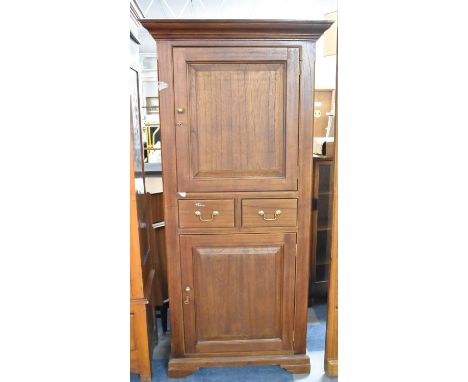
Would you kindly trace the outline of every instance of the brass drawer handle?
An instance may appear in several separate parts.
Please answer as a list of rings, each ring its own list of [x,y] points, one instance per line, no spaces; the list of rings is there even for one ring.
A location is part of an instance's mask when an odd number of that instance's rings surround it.
[[[258,213],[258,215],[262,217],[264,221],[273,221],[278,220],[282,212],[281,210],[276,210],[274,213],[274,217],[272,218],[266,218],[265,216],[265,212],[263,210],[259,210]]]
[[[219,215],[219,211],[213,211],[211,215],[211,218],[205,219],[202,216],[202,215],[201,211],[196,210],[194,214],[198,217],[199,220],[205,222],[209,222],[213,221],[214,217]]]

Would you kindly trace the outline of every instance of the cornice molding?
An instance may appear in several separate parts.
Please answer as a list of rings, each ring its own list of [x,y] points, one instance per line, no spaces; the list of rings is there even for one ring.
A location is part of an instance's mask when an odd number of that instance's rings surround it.
[[[135,0],[130,0],[130,14],[131,16],[137,24],[139,24],[141,19],[145,19],[143,18],[145,17],[141,9],[138,4]]]
[[[316,41],[333,23],[333,21],[325,20],[242,20],[199,19],[197,20],[176,19],[142,19],[140,22],[156,40],[197,39],[275,39],[298,40],[311,40]]]

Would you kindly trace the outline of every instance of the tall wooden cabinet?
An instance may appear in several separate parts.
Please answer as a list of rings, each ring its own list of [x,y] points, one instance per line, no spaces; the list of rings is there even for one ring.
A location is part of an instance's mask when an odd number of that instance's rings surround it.
[[[313,101],[315,42],[331,23],[322,21],[204,20],[142,20],[143,24],[157,41],[159,80],[168,84],[160,93],[160,101],[166,242],[169,292],[171,307],[172,356],[168,370],[170,377],[183,377],[202,367],[244,365],[279,365],[292,372],[309,373],[310,363],[306,351],[306,332],[312,190]]]

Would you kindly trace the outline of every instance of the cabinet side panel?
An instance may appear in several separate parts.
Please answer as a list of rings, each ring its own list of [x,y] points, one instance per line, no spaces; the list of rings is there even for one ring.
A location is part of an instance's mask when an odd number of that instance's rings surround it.
[[[302,354],[306,352],[307,310],[310,248],[311,232],[313,152],[313,102],[314,76],[315,42],[303,42],[301,52],[301,72],[299,118],[299,167],[298,188],[299,192],[298,209],[298,234],[296,268],[295,303],[295,330],[294,347],[295,353]],[[291,55],[297,51],[291,49]]]
[[[170,41],[157,41],[158,50],[159,80],[167,83],[168,87],[160,92],[160,108],[162,153],[162,162],[164,197],[165,230],[168,282],[168,290],[171,307],[171,321],[172,353],[173,357],[183,356],[184,350],[182,300],[181,293],[179,243],[177,236],[178,219],[176,194],[177,188],[177,175],[175,146],[174,95],[172,45]]]

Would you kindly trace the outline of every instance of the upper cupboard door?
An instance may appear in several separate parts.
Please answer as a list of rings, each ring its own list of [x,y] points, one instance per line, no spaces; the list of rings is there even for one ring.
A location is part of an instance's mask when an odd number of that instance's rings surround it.
[[[196,48],[174,48],[174,72],[177,155],[178,190],[187,192],[214,191],[242,191],[297,190],[299,74],[299,49],[279,47],[202,47]]]

